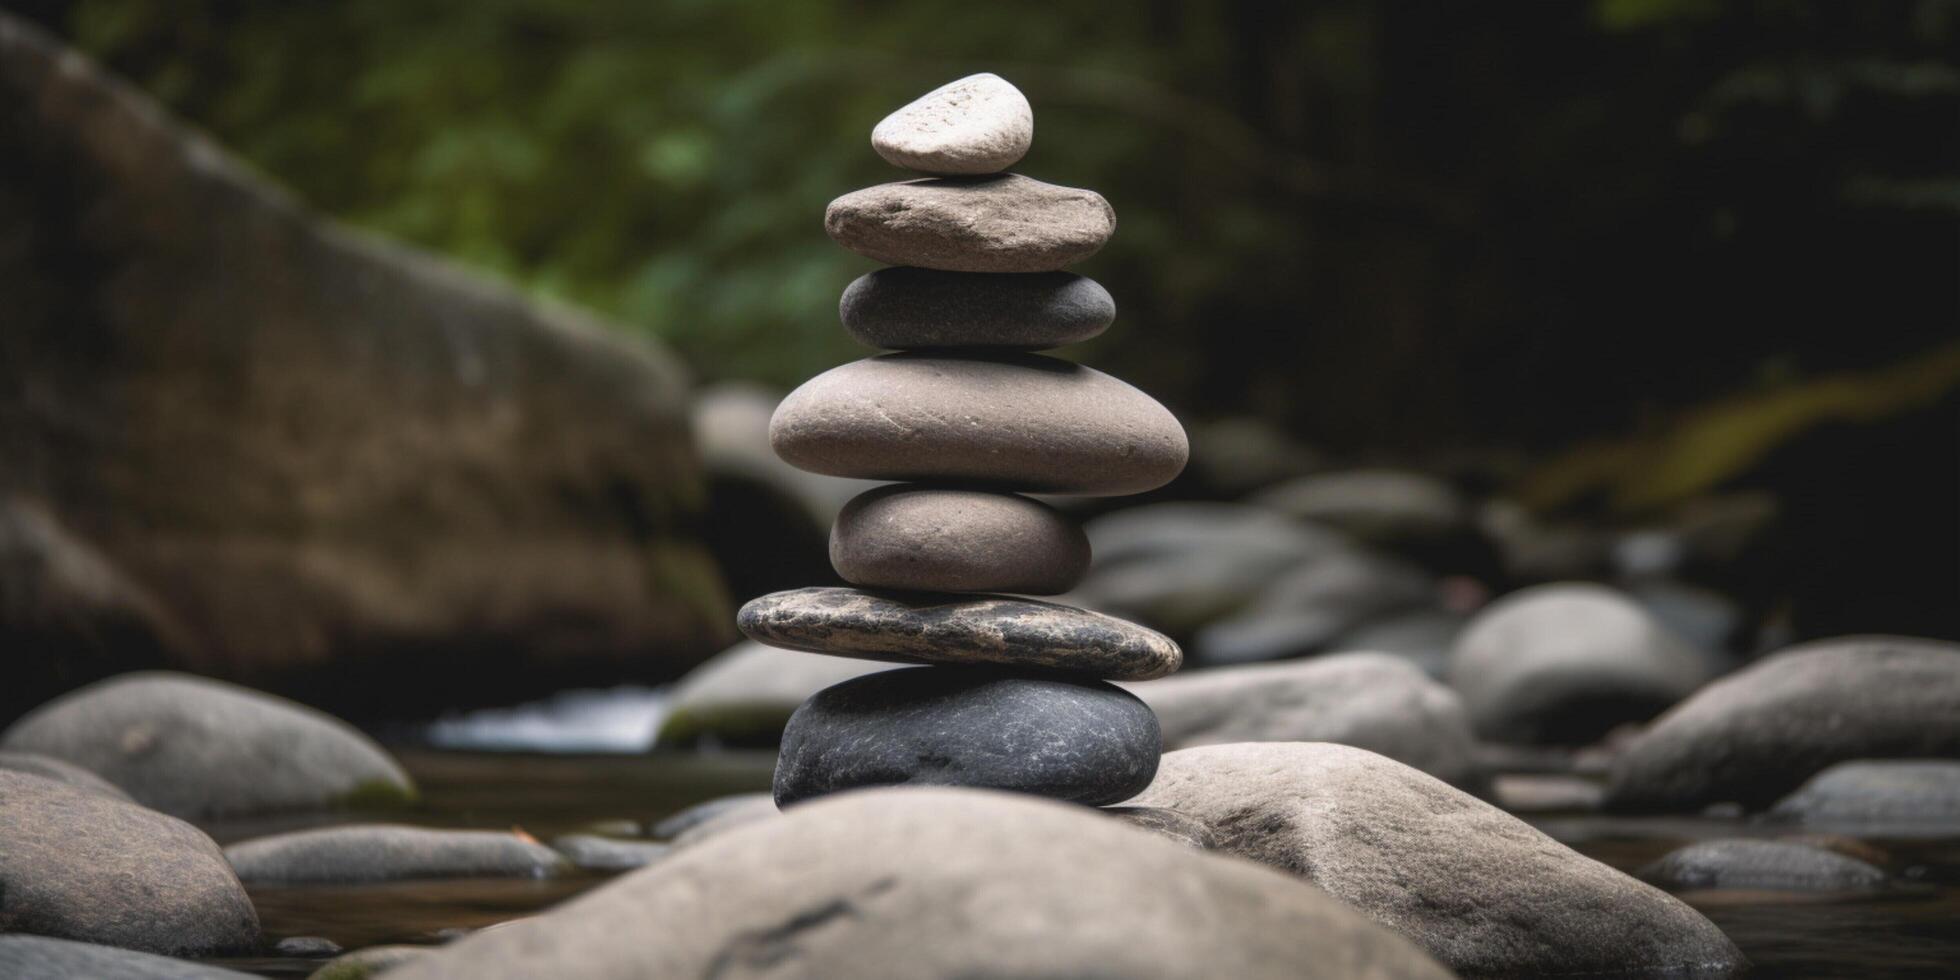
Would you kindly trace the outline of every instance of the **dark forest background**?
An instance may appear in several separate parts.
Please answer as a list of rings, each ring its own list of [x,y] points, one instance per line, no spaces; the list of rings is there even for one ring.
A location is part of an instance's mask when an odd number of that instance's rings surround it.
[[[899,177],[869,151],[868,130],[885,112],[950,77],[991,69],[1021,86],[1037,109],[1037,139],[1022,173],[1104,192],[1120,215],[1116,240],[1085,269],[1118,297],[1118,326],[1074,355],[1149,389],[1190,422],[1256,415],[1310,445],[1351,458],[1414,460],[1504,489],[1544,512],[1638,521],[1714,490],[1768,489],[1798,529],[1772,560],[1815,564],[1827,586],[1874,594],[1839,626],[1953,634],[1960,591],[1960,4],[1949,0],[1599,0],[1558,4],[1375,0],[1076,3],[681,2],[257,3],[240,0],[42,0],[15,5],[136,82],[314,205],[360,226],[436,249],[534,290],[598,309],[675,349],[701,379],[757,379],[782,387],[858,355],[834,320],[838,290],[870,264],[831,245],[819,225],[825,202],[846,190]]]

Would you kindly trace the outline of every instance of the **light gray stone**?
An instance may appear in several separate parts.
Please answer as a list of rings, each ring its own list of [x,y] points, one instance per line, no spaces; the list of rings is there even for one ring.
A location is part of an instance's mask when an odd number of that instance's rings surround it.
[[[738,614],[738,627],[753,639],[776,646],[840,656],[905,663],[980,665],[1046,670],[1120,679],[1148,679],[1173,673],[1182,662],[1181,648],[1164,636],[1141,626],[1101,614],[1037,600],[985,595],[963,596],[873,592],[836,588],[808,588],[770,594],[747,603]]]
[[[259,923],[251,901],[212,839],[181,820],[79,787],[20,772],[0,771],[0,933],[30,933],[170,955],[204,955],[253,951],[259,942]]]
[[[255,884],[325,884],[472,877],[545,877],[564,871],[569,864],[558,853],[536,841],[499,831],[433,829],[398,825],[368,824],[338,826],[278,834],[233,844],[223,852],[243,881]]]
[[[749,640],[732,646],[682,678],[673,690],[655,740],[662,747],[691,746],[707,742],[739,747],[776,745],[792,711],[819,690],[864,674],[892,668],[890,663],[835,656],[814,656]]]
[[[1166,484],[1181,471],[1189,452],[1185,432],[1167,409],[1137,389],[1093,369],[1035,355],[949,356],[900,352],[858,361],[825,372],[793,391],[777,409],[769,430],[772,447],[787,463],[812,472],[884,480],[965,484],[1005,490],[1092,495],[1136,494]]]
[[[1279,484],[1253,496],[1251,503],[1344,531],[1363,541],[1383,543],[1448,534],[1470,525],[1471,511],[1456,490],[1439,479],[1413,471],[1383,469],[1358,469],[1310,474]]]
[[[580,870],[603,872],[618,872],[639,868],[663,857],[671,850],[669,845],[649,841],[625,840],[586,834],[574,834],[557,837],[552,842],[552,848]]]
[[[1116,318],[1116,302],[1102,286],[1089,278],[1063,272],[1031,273],[960,273],[901,266],[877,270],[852,281],[840,299],[840,319],[853,337],[868,346],[892,349],[922,349],[992,347],[1022,350],[1041,350],[1089,340],[1103,332]]]
[[[338,719],[283,699],[218,681],[161,671],[116,676],[64,695],[28,714],[0,735],[0,748],[49,755],[93,771],[148,807],[186,818],[245,815],[357,805],[403,804],[416,798],[412,780],[378,744]]]
[[[766,791],[729,795],[704,802],[666,819],[653,828],[654,835],[670,838],[674,847],[688,846],[735,828],[780,816],[781,812],[772,795]]]
[[[1698,842],[1673,851],[1638,871],[1642,879],[1671,890],[1726,889],[1813,891],[1860,891],[1883,887],[1889,879],[1883,870],[1855,858],[1799,843],[1750,839],[1722,839]]]
[[[215,980],[253,980],[253,975],[179,959],[110,946],[34,935],[0,934],[0,976],[12,980]]]
[[[1447,679],[1463,696],[1481,736],[1502,742],[1581,744],[1600,738],[1617,725],[1647,720],[1694,691],[1709,677],[1708,659],[1622,593],[1592,584],[1560,583],[1529,588],[1503,597],[1478,612],[1460,635],[1450,657]]]
[[[90,771],[53,757],[30,752],[0,751],[0,769],[27,773],[40,776],[123,800],[130,800],[128,794]]]
[[[901,484],[876,489],[854,498],[838,515],[831,534],[829,552],[832,565],[845,581],[868,588],[940,592],[997,592],[1051,596],[1074,588],[1086,572],[1091,558],[1088,540],[1078,525],[1049,506],[1018,495]]]
[[[1343,633],[1374,618],[1434,605],[1439,595],[1430,576],[1407,563],[1358,548],[1340,548],[1323,551],[1271,578],[1243,608],[1200,629],[1192,641],[1193,661],[1209,666],[1260,662],[1296,657],[1326,650]]]
[[[1458,695],[1399,658],[1381,653],[1353,652],[1285,663],[1204,669],[1125,687],[1149,705],[1159,719],[1165,746],[1171,749],[1234,742],[1335,742],[1376,752],[1459,786],[1479,791],[1487,781],[1474,752],[1476,740]]]
[[[1156,780],[1133,804],[1174,808],[1209,824],[1223,849],[1299,875],[1406,937],[1464,976],[1631,975],[1695,971],[1704,976],[1741,971],[1746,960],[1719,929],[1681,901],[1584,856],[1507,814],[1412,768],[1364,750],[1322,743],[1245,743],[1184,749],[1165,755]]]
[[[825,229],[834,240],[851,251],[888,264],[962,272],[1021,273],[1056,271],[1095,255],[1115,232],[1115,213],[1103,196],[1091,191],[1054,185],[1013,174],[996,176],[933,178],[880,185],[849,193],[831,202],[825,216]]]
[[[527,922],[470,937],[399,972],[399,980],[636,977],[984,977],[1008,980],[1065,977],[1185,978],[1192,977],[1440,980],[1448,974],[1406,943],[1310,887],[1242,861],[1191,850],[1081,808],[994,793],[910,787],[848,794],[794,808],[780,818],[721,835]]]
[[[936,175],[978,175],[1002,172],[1024,157],[1033,139],[1033,109],[1019,89],[993,73],[978,73],[942,85],[887,116],[873,129],[871,141],[877,154],[895,166]]]
[[[1843,761],[1884,758],[1960,758],[1960,646],[1936,641],[1886,636],[1859,636],[1817,641],[1785,650],[1708,685],[1658,719],[1613,759],[1606,803],[1613,810],[1693,812],[1715,803],[1734,802],[1750,808],[1766,807],[1827,766]]]
[[[1857,830],[1867,834],[1889,836],[1953,836],[1960,828],[1960,760],[1932,759],[1864,760],[1836,764],[1816,774],[1771,809],[1771,818],[1805,825]]]
[[[1216,849],[1217,844],[1215,836],[1203,822],[1174,810],[1159,807],[1112,806],[1101,808],[1100,812],[1188,847],[1200,850]]]

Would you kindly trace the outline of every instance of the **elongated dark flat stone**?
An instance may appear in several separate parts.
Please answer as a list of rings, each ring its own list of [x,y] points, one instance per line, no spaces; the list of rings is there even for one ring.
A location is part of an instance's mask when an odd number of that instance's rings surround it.
[[[770,645],[831,655],[901,663],[986,664],[1071,672],[1112,679],[1145,680],[1173,673],[1183,661],[1180,648],[1169,638],[1141,626],[1101,614],[1046,602],[989,595],[969,596],[870,592],[847,588],[819,587],[772,593],[748,602],[739,613],[738,625],[749,637]]]
[[[894,266],[861,276],[847,287],[840,300],[840,320],[855,339],[869,346],[892,349],[989,347],[1037,351],[1080,342],[1100,335],[1113,321],[1117,313],[1113,297],[1096,281],[1066,272],[1028,273],[969,273]]]

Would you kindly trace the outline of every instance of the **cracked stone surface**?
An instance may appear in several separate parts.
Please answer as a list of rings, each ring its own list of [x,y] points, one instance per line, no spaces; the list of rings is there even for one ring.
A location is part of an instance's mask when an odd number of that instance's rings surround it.
[[[738,615],[738,625],[750,638],[775,646],[833,655],[902,663],[981,664],[1071,672],[1113,679],[1140,680],[1172,674],[1182,662],[1181,649],[1167,637],[1133,623],[1089,611],[1037,600],[985,595],[884,594],[838,587],[816,587],[773,593],[748,602]]]
[[[779,807],[847,789],[902,784],[944,785],[1009,790],[1092,805],[1121,802],[1147,787],[1156,770],[1161,744],[1156,716],[1136,697],[1104,682],[1021,675],[988,668],[927,667],[889,671],[857,678],[821,691],[798,709],[785,729],[773,787]]]
[[[829,370],[795,389],[778,407],[771,421],[770,443],[781,459],[803,470],[829,475],[1059,494],[1112,495],[1140,493],[1169,483],[1184,467],[1190,451],[1184,429],[1166,408],[1139,390],[1104,373],[1056,359],[1033,355],[955,356],[899,352],[858,361]]]

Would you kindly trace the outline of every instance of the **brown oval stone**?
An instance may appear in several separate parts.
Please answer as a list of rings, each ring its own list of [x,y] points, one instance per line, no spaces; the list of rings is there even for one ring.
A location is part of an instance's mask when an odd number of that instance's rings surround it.
[[[792,392],[778,407],[771,422],[770,440],[779,457],[799,468],[823,474],[887,480],[950,483],[1056,494],[1113,495],[1140,493],[1166,484],[1180,472],[1189,456],[1185,431],[1167,409],[1130,385],[1093,369],[1034,355],[963,356],[899,353],[853,362],[825,372]]]
[[[1075,523],[1045,504],[1018,495],[894,484],[856,496],[838,514],[828,546],[833,567],[849,583],[870,588],[943,592],[1001,592],[1043,595],[1063,593],[1080,582],[1089,565],[1090,549],[1086,535]]]
[[[749,601],[738,614],[738,627],[754,640],[778,647],[862,659],[915,664],[986,664],[1065,671],[1110,679],[1143,680],[1169,675],[1181,665],[1182,652],[1174,641],[1145,627],[1090,611],[1037,600],[1005,597],[875,593],[846,588],[816,587],[774,593]]]
[[[966,272],[1041,272],[1058,270],[1096,254],[1116,228],[1114,211],[1102,196],[1092,191],[1049,184],[1013,173],[992,176],[932,178],[879,185],[843,195],[830,203],[825,216],[826,232],[848,250],[889,264]]]

